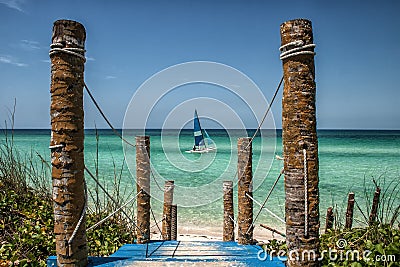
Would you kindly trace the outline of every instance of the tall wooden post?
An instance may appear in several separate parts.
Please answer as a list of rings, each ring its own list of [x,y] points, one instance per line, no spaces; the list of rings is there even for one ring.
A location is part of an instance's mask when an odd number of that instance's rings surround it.
[[[163,240],[171,240],[171,229],[172,209],[173,199],[174,181],[170,180],[171,181],[165,181],[164,190],[164,196],[163,213],[162,234]]]
[[[239,138],[238,141],[238,209],[238,244],[253,244],[253,229],[252,225],[253,217],[253,202],[251,198],[252,196],[252,149],[251,138]]]
[[[77,22],[68,20],[59,20],[54,23],[50,56],[51,60],[51,104],[50,108],[51,122],[51,139],[50,143],[51,153],[53,194],[55,223],[54,230],[56,243],[57,265],[62,266],[87,266],[87,249],[85,215],[84,154],[84,121],[83,98],[84,76],[84,47],[86,36],[84,26]],[[75,49],[78,56],[67,52]]]
[[[140,244],[148,242],[150,239],[150,140],[149,136],[136,136],[136,166],[137,188],[138,195],[137,198],[137,225],[139,229],[137,233],[137,242]]]
[[[233,241],[235,240],[234,231],[234,217],[233,196],[233,182],[231,181],[224,181],[223,184],[223,200],[224,212],[223,233],[223,241]]]
[[[352,192],[351,191],[348,195],[348,202],[346,214],[346,219],[345,228],[347,229],[351,229],[352,227],[353,220],[354,208],[355,199],[354,198],[355,194]]]
[[[318,144],[316,128],[316,109],[315,100],[316,88],[315,79],[313,35],[311,21],[303,19],[297,19],[283,23],[280,28],[281,36],[281,58],[283,62],[284,88],[282,104],[282,132],[284,163],[286,205],[286,239],[289,253],[288,266],[318,266],[319,248],[319,211]]]

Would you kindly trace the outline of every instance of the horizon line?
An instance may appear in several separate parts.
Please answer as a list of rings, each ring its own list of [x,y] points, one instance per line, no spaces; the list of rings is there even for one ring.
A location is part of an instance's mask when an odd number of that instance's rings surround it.
[[[400,131],[400,128],[392,128],[394,129],[388,128],[320,128],[316,130],[319,131],[321,130],[326,131],[332,130],[351,131]],[[51,128],[20,128],[8,129],[0,128],[0,130],[4,131],[23,130],[51,130]],[[181,129],[177,128],[147,128],[144,130],[194,130],[190,128],[185,128]],[[243,130],[242,128],[208,128],[205,130]],[[108,130],[112,131],[112,129],[108,128],[84,128],[84,130]],[[130,129],[114,128],[119,131],[126,130],[133,131],[142,130],[144,129],[138,128],[134,129]],[[282,128],[261,128],[261,130],[282,130]],[[246,128],[245,130],[257,130],[257,128]]]

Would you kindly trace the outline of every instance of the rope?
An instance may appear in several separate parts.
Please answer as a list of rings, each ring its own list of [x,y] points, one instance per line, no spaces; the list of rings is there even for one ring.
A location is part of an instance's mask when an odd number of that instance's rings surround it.
[[[64,53],[78,57],[82,59],[83,59],[84,62],[86,62],[86,58],[85,58],[84,54],[86,51],[85,49],[81,48],[73,48],[63,47],[65,46],[61,43],[55,43],[50,45],[51,50],[50,48],[49,55],[50,57],[55,54],[60,53]]]
[[[249,143],[246,148],[247,149],[253,141],[259,131],[267,116],[277,95],[278,92],[283,82],[284,78],[285,77],[282,77],[277,88],[276,89],[272,99],[262,119],[257,128],[255,133],[253,135]]]
[[[86,171],[96,183],[110,199],[115,205],[118,205],[117,201],[114,200],[114,199],[101,184],[96,178],[85,165],[84,167]],[[143,236],[145,236],[145,235],[142,229],[138,227],[136,223],[129,217],[123,209],[122,212],[126,217],[134,226],[135,227],[140,231]]]
[[[356,199],[354,199],[357,209],[360,211],[365,220],[365,222],[368,222],[368,220],[364,213],[357,202]]]
[[[106,217],[95,224],[86,230],[87,232],[93,229],[104,222],[110,218],[119,211],[126,206],[133,200],[135,200],[133,203],[135,203],[136,199],[139,194],[141,191],[141,189],[137,195],[133,197],[124,204],[117,209]]]
[[[86,60],[84,54],[86,50],[82,48],[71,48],[63,47],[63,43],[55,43],[50,45],[51,50],[50,48],[49,55],[50,57],[55,54],[58,53],[65,53],[82,58],[85,62]],[[112,125],[103,112],[87,86],[84,82],[84,86],[93,102],[100,113],[109,126],[117,136],[121,138],[123,141],[129,145],[134,147],[136,145],[134,145],[122,137],[122,136]]]
[[[160,233],[161,235],[162,233],[162,232],[159,226],[157,221],[156,220],[154,213],[151,207],[150,206],[150,210],[154,221],[155,221],[155,225],[156,225]],[[163,218],[160,222],[164,220],[164,218]],[[151,226],[150,228],[152,228]]]
[[[260,209],[255,217],[255,219],[253,221],[252,226],[254,226],[254,224],[258,218],[262,210],[266,204],[268,200],[272,193],[272,192],[277,184],[280,178],[284,172],[283,167],[279,175],[275,181],[269,192]]]
[[[246,235],[241,231],[241,229],[238,224],[238,217],[236,221],[229,215],[229,218],[233,221],[234,225],[235,228],[237,226],[238,231],[240,232],[242,236]],[[249,230],[251,227],[250,225],[250,227]]]
[[[242,235],[243,236],[244,236],[243,232],[241,230],[238,225],[238,221],[237,223],[238,217],[237,220],[235,220],[229,215],[228,215],[230,220],[234,223],[234,228],[236,228],[237,226],[238,232],[239,230]]]
[[[136,146],[125,139],[123,137],[112,125],[111,123],[105,115],[104,113],[93,96],[91,92],[85,82],[84,85],[84,86],[88,94],[98,110],[102,116],[103,118],[112,130],[114,133],[116,135],[124,142],[129,145],[133,147],[135,147]]]
[[[64,146],[64,144],[59,144],[50,146],[49,145],[49,149],[63,148]]]
[[[310,44],[304,45],[304,42],[300,40],[297,40],[284,45],[279,48],[281,52],[280,57],[281,60],[287,59],[287,58],[299,55],[308,54],[314,55],[317,54],[313,51],[307,50],[304,49],[315,48],[316,44]],[[291,46],[294,48],[289,49],[287,48]]]
[[[237,223],[230,215],[228,215],[230,219],[234,224],[234,227],[236,227]]]
[[[248,194],[246,193],[247,196],[253,201],[261,207],[261,209],[265,209],[268,212],[274,217],[283,223],[284,223],[286,222],[277,215],[270,210],[266,207],[262,207],[261,203],[256,200]],[[254,223],[253,224],[254,226]]]
[[[150,168],[150,173],[157,186],[160,191],[164,192],[164,190],[158,183],[156,179],[153,171],[151,167]]]
[[[303,41],[301,40],[295,40],[297,41],[290,42],[284,45],[280,46],[279,50],[282,51],[282,50],[286,50],[287,47],[292,46],[301,46],[303,45]]]
[[[246,148],[247,149],[253,141],[259,131],[267,116],[273,104],[281,86],[284,80],[284,77],[282,77],[276,89],[272,99],[261,121],[251,139],[249,143]],[[277,180],[269,193],[267,198],[264,202],[263,205],[264,206],[270,195],[277,182]],[[248,234],[248,231],[254,227],[254,220],[253,223],[246,233]],[[238,177],[239,180],[238,174],[238,170],[236,170],[234,177]],[[256,217],[256,220],[259,215],[262,209],[262,207]],[[238,230],[243,234],[239,227],[238,225]],[[279,179],[281,175],[279,175],[278,179]]]
[[[303,149],[304,165],[304,206],[305,204],[304,210],[305,216],[305,224],[304,235],[307,236],[308,236],[308,180],[307,161],[307,153],[306,149]]]
[[[71,251],[72,249],[71,247],[73,240],[75,237],[82,223],[86,213],[87,207],[87,198],[88,200],[87,191],[87,186],[85,180],[83,180],[84,184],[84,193],[85,191],[84,198],[84,205],[79,219],[77,223],[71,236],[68,241],[69,250],[67,251]]]
[[[154,224],[151,226],[149,227],[152,228],[156,226],[159,226],[157,225],[165,220],[163,217],[162,219],[158,221]],[[160,228],[159,227],[159,229],[160,229]]]

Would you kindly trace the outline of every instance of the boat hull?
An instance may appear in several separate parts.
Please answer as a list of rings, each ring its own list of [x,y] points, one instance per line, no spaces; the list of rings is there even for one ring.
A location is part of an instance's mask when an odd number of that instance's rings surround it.
[[[196,153],[201,154],[210,152],[215,151],[216,151],[216,148],[209,147],[211,148],[207,148],[196,150],[188,150],[184,152],[189,153]]]

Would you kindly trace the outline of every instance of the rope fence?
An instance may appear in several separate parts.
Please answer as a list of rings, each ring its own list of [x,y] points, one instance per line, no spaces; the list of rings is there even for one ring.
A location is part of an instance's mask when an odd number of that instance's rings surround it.
[[[248,197],[258,205],[260,206],[260,208],[265,210],[274,217],[283,223],[285,223],[285,220],[284,220],[270,210],[266,207],[263,207],[261,203],[256,200],[248,194],[246,192],[247,197]],[[255,224],[254,222],[253,225]]]
[[[130,199],[124,204],[104,218],[86,230],[87,232],[95,228],[99,225],[100,225],[104,222],[109,219],[115,214],[125,207],[126,206],[131,202],[133,201],[132,205],[133,204],[137,201],[136,200],[137,197],[141,191],[138,192],[136,196],[135,196]]]
[[[49,56],[58,53],[64,53],[81,58],[86,61],[84,54],[86,50],[82,48],[71,48],[63,47],[64,45],[60,43],[55,43],[50,46]],[[302,50],[315,47],[315,45],[305,45],[298,43],[290,43],[280,48],[282,52],[281,55],[281,59],[301,53],[308,53],[312,51],[302,51]],[[124,138],[113,126],[99,105],[86,83],[84,83],[84,87],[93,103],[107,124],[116,136],[117,136],[125,143],[132,147],[136,146]],[[136,196],[130,199],[124,204],[94,225],[86,230],[90,231],[110,218],[117,212],[121,211],[130,222],[142,233],[143,232],[123,209],[126,206],[135,199],[140,192]],[[260,203],[246,193],[246,195],[259,205],[260,209],[252,223],[251,227],[247,230],[246,235],[249,231],[253,226],[263,208],[273,216],[283,222],[285,221],[265,207],[265,205],[283,172],[281,172],[267,196],[263,204]],[[266,118],[269,113],[283,82],[284,78],[282,77],[276,89],[272,99],[257,128],[246,148],[247,149],[251,144],[260,130]],[[83,220],[87,207],[87,188],[85,182],[85,204],[80,218],[71,237],[68,241],[68,245],[71,243]],[[113,203],[118,206],[118,204],[85,165],[85,170]],[[164,191],[157,181],[156,176],[151,167],[150,172],[156,185],[160,191]],[[150,208],[155,223],[152,227],[157,226],[158,230],[162,232],[155,217],[153,210]],[[53,149],[63,147],[63,145],[55,145],[48,148]],[[288,50],[285,49],[290,46],[298,46]],[[234,222],[235,228],[238,222],[230,218]],[[234,177],[238,177],[238,173],[237,169]],[[163,218],[160,222],[164,220]]]
[[[84,86],[89,96],[98,110],[101,115],[108,125],[112,130],[114,134],[118,136],[122,141],[129,145],[133,147],[135,147],[135,145],[126,140],[112,125],[111,123],[105,115],[104,113],[97,102],[86,84],[85,82]]]
[[[89,175],[96,183],[99,187],[107,196],[116,206],[120,205],[118,203],[108,192],[98,180],[90,171],[86,166],[84,168],[85,170]],[[137,225],[129,215],[122,209],[121,211],[125,216],[132,224],[135,228],[136,228],[143,234],[144,234],[143,230],[139,227]]]
[[[270,196],[271,196],[272,192],[276,186],[281,177],[284,172],[284,171],[283,167],[279,175],[275,181],[268,194],[266,198],[260,207],[260,209],[255,217],[254,221],[253,219],[252,227],[254,227],[254,225],[258,218],[261,212],[265,206],[267,202],[268,201]],[[248,229],[248,230],[249,231],[251,228]],[[284,220],[283,222],[285,223]]]
[[[157,223],[157,221],[154,214],[153,210],[150,206],[150,209],[153,219],[155,223],[153,226],[150,226],[150,229],[155,226],[157,226],[159,233],[162,234],[161,228],[159,227],[159,223],[164,221],[165,218],[163,218],[159,221]]]

